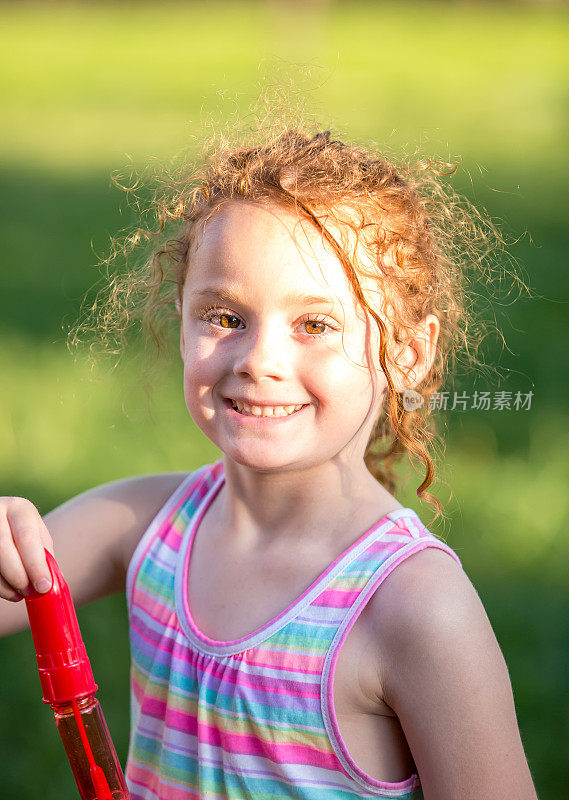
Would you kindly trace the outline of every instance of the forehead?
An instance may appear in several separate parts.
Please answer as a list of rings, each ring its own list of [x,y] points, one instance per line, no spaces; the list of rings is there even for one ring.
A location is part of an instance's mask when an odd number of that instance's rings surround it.
[[[240,285],[253,285],[256,289],[269,284],[274,292],[293,287],[302,292],[323,292],[345,301],[353,292],[338,256],[313,223],[293,212],[271,203],[255,203],[248,201],[231,201],[217,208],[199,225],[190,254],[187,284],[192,290],[201,290],[213,284],[229,282]]]

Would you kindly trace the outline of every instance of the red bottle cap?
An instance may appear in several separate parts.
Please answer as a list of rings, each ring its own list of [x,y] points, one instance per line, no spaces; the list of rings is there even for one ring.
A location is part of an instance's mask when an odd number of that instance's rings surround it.
[[[36,652],[38,667],[44,702],[51,704],[63,704],[95,693],[97,689],[80,631],[70,591],[53,556],[46,549],[46,557],[53,580],[52,588],[46,593],[31,592],[25,599],[28,614]]]

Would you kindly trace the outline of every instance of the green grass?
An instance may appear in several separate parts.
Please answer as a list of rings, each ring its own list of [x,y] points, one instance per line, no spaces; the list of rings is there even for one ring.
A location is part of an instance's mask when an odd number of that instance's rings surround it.
[[[42,511],[91,486],[129,474],[190,469],[218,455],[190,422],[183,400],[176,342],[154,389],[150,409],[140,382],[140,364],[127,356],[114,373],[104,367],[91,374],[83,353],[74,358],[65,348],[65,328],[75,320],[82,297],[101,276],[95,265],[114,234],[135,219],[109,176],[131,162],[141,168],[152,155],[163,161],[188,145],[194,148],[214,124],[252,123],[247,110],[262,86],[294,83],[300,100],[346,137],[380,142],[387,150],[412,152],[417,146],[434,155],[463,159],[454,185],[500,220],[524,269],[536,295],[496,309],[511,353],[489,341],[485,360],[501,365],[505,374],[501,385],[482,375],[465,375],[449,388],[535,391],[531,411],[454,412],[443,417],[448,443],[437,492],[447,507],[448,520],[433,527],[456,549],[484,601],[509,665],[524,742],[541,800],[556,800],[566,792],[565,721],[568,717],[569,524],[566,347],[568,283],[566,209],[569,71],[567,10],[561,8],[430,3],[319,3],[311,4],[211,3],[181,4],[6,5],[2,6],[0,181],[0,240],[2,248],[0,307],[0,493],[27,495]],[[54,800],[77,796],[49,710],[42,706],[29,634],[23,633],[0,642],[0,762],[5,796]],[[79,611],[106,715],[123,762],[128,742],[128,640],[122,595]],[[411,478],[400,499],[428,517],[415,500]]]
[[[553,160],[559,169],[564,161],[553,157],[556,148],[564,148],[567,132],[567,15],[565,9],[517,8],[508,5],[451,7],[443,3],[321,3],[319,8],[248,2],[199,2],[133,6],[120,4],[11,6],[3,7],[3,46],[0,56],[4,119],[0,153],[7,161],[80,170],[123,165],[126,152],[137,158],[171,155],[216,107],[229,111],[236,96],[245,105],[258,94],[258,81],[281,82],[289,64],[300,63],[297,84],[326,117],[337,121],[352,134],[414,147],[420,139],[475,160],[497,159],[518,166],[530,158],[536,168]]]

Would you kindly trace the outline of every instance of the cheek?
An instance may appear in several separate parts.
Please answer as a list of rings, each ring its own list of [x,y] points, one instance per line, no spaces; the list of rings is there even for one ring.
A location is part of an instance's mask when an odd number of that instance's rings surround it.
[[[184,393],[187,407],[193,418],[201,417],[209,420],[213,415],[213,408],[211,396],[211,388],[220,379],[220,361],[219,354],[211,343],[207,343],[199,337],[195,337],[193,346],[186,348],[183,359],[184,365]]]
[[[343,346],[334,375],[336,389],[334,393],[343,406],[342,414],[346,420],[358,425],[368,422],[372,426],[377,418],[384,401],[387,384],[384,374],[379,365],[379,342],[372,339],[366,340],[361,334],[351,337],[345,336]]]
[[[384,372],[381,368],[379,357],[380,347],[380,335],[377,326],[367,323],[359,325],[354,331],[351,339],[347,337],[345,345],[346,357],[350,361],[353,371],[359,374],[360,383],[367,385],[374,401],[378,400],[383,397],[387,384]]]
[[[380,383],[381,374],[373,373],[366,363],[365,352],[361,345],[361,340],[354,343],[345,340],[343,344],[322,351],[317,359],[312,362],[312,367],[309,373],[309,380],[314,383],[314,394],[325,394],[321,399],[332,405],[341,405],[360,408],[363,403],[368,407],[374,396],[374,381]]]

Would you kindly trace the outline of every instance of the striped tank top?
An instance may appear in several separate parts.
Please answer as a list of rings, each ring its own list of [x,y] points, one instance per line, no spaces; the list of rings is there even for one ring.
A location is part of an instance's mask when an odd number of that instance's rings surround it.
[[[222,461],[189,475],[158,514],[137,546],[128,570],[127,581],[131,646],[131,733],[126,779],[133,800],[350,800],[357,798],[393,798],[417,800],[423,797],[417,774],[399,782],[382,782],[364,772],[351,757],[342,738],[333,706],[334,672],[340,649],[363,607],[386,576],[405,559],[428,546],[443,549],[459,561],[454,552],[425,528],[411,508],[398,509],[380,520],[344,552],[286,610],[248,636],[232,641],[213,641],[197,628],[189,610],[187,580],[192,541],[201,519],[225,480]]]

